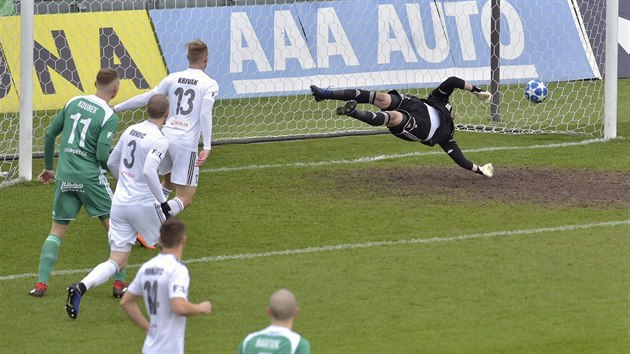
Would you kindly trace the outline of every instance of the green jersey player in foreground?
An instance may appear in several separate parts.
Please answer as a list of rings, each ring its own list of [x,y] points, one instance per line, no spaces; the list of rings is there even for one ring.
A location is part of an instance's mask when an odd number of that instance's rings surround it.
[[[96,76],[96,95],[74,96],[54,118],[46,133],[44,150],[45,168],[39,175],[39,179],[46,185],[56,179],[52,218],[52,227],[42,246],[39,265],[38,282],[28,295],[39,297],[45,296],[48,281],[70,222],[75,219],[82,205],[90,216],[99,218],[105,229],[109,230],[109,217],[112,195],[108,180],[105,175],[110,148],[118,126],[119,118],[108,105],[109,101],[117,95],[120,85],[117,71],[110,69],[101,69]],[[124,273],[116,273],[113,292],[115,297],[121,297],[126,287]],[[53,169],[55,139],[61,133],[57,171]]]
[[[271,319],[271,325],[264,329],[247,335],[238,348],[238,354],[260,354],[264,353],[275,354],[310,354],[311,350],[309,341],[304,338],[299,334],[292,330],[295,318],[300,314],[295,295],[290,291],[286,289],[279,289],[270,296],[267,312]]]
[[[187,316],[198,314],[210,314],[212,310],[212,305],[208,300],[195,305],[187,300],[190,279],[187,267],[181,263],[182,254],[187,238],[184,224],[176,218],[170,218],[161,225],[160,232],[161,253],[142,265],[121,301],[120,305],[132,321],[146,332],[146,338],[142,349],[142,353],[184,353],[184,347]],[[140,310],[137,301],[140,297],[144,298],[145,307],[150,319],[149,322]]]

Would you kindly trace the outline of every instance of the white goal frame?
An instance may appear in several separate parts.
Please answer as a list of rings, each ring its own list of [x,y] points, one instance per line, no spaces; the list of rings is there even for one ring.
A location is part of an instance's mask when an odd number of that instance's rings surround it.
[[[21,89],[20,96],[20,121],[19,148],[19,180],[26,181],[32,180],[33,176],[33,78],[34,19],[34,1],[21,1],[21,33],[20,60],[21,64],[19,80]],[[617,54],[619,0],[606,0],[605,57],[605,70],[604,83],[605,87],[604,120],[603,139],[614,139],[617,135],[617,94],[618,52]]]

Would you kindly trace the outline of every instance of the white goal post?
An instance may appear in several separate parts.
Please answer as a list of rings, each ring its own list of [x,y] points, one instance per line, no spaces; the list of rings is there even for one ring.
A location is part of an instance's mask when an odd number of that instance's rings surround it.
[[[619,0],[607,0],[606,17],[606,42],[605,46],[606,50],[605,67],[606,78],[605,83],[605,108],[604,131],[604,138],[610,139],[617,137],[617,93],[618,59],[618,38],[619,6]]]
[[[338,119],[333,112],[338,102],[315,102],[309,95],[309,85],[339,88],[358,87],[375,90],[395,90],[422,96],[449,76],[456,75],[497,93],[492,110],[460,92],[452,96],[458,130],[520,134],[568,134],[589,137],[615,138],[617,133],[617,28],[619,0],[356,0],[352,1],[316,0],[47,0],[24,1],[0,0],[0,186],[33,179],[32,160],[42,156],[45,131],[55,113],[73,96],[93,93],[94,76],[101,67],[113,67],[121,74],[121,91],[114,104],[150,89],[169,73],[186,67],[184,43],[200,38],[210,45],[210,59],[206,72],[219,82],[220,90],[214,113],[213,141],[223,143],[384,132],[351,119]],[[531,79],[542,79],[550,89],[550,96],[538,105],[523,98],[523,84]],[[120,130],[144,118],[142,109],[122,114]]]

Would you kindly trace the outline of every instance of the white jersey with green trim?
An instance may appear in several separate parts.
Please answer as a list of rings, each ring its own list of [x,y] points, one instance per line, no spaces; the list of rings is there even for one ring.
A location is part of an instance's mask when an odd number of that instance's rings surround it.
[[[142,265],[138,271],[135,278],[129,286],[128,291],[137,296],[143,296],[146,309],[150,319],[150,326],[146,336],[142,353],[184,353],[185,336],[187,317],[173,312],[170,304],[170,300],[177,297],[187,299],[190,280],[188,269],[174,255],[161,253]]]
[[[243,340],[238,349],[238,354],[310,354],[310,343],[299,334],[286,327],[271,325],[264,329],[250,334]]]

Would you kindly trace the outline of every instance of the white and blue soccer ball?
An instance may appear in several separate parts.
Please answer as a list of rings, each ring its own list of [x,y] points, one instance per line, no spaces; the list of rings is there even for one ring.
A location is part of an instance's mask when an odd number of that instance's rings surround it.
[[[545,84],[540,80],[535,79],[528,82],[525,87],[524,94],[525,98],[532,102],[536,103],[540,103],[545,100],[549,93],[549,91]]]

